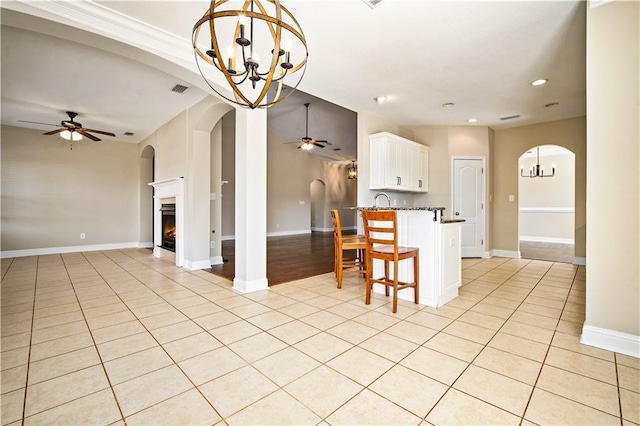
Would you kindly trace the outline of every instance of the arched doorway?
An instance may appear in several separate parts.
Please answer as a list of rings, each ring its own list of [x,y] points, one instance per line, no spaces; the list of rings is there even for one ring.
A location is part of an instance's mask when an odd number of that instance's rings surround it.
[[[310,227],[312,232],[314,231],[325,232],[325,202],[326,186],[323,181],[317,179],[310,183]]]
[[[519,248],[522,258],[570,263],[574,263],[575,249],[575,154],[564,147],[553,145],[541,145],[528,150],[519,158],[520,174],[518,186],[519,202]],[[539,164],[541,170],[536,174],[536,168]]]
[[[148,184],[155,181],[155,150],[153,146],[147,145],[142,151],[140,155],[140,219],[140,233],[139,240],[142,247],[153,247],[154,217],[153,208],[154,202],[153,198],[154,194],[154,188]]]

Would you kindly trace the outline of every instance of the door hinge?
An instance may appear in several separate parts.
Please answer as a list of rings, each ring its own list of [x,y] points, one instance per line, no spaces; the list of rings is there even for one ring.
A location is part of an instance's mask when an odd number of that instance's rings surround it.
[[[483,166],[481,169],[481,173],[484,174],[484,169]]]
[[[482,239],[481,241],[481,245],[484,245],[484,241]]]
[[[481,209],[484,209],[484,205],[485,204],[481,203]]]

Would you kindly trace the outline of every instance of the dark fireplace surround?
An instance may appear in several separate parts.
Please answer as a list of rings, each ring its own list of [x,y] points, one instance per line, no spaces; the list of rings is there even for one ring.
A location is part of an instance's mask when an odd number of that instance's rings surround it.
[[[162,204],[160,209],[162,221],[161,224],[162,234],[160,247],[171,252],[175,252],[176,238],[176,225],[175,221],[176,203],[171,204]]]

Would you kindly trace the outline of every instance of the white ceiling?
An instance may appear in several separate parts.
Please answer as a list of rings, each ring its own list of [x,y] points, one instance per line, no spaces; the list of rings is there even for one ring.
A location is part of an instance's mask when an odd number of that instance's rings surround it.
[[[282,0],[304,29],[310,54],[307,69],[297,96],[268,110],[270,117],[291,115],[291,132],[283,137],[296,139],[303,136],[304,102],[318,98],[334,104],[330,109],[372,113],[403,126],[446,125],[468,125],[467,118],[478,118],[477,126],[487,126],[498,129],[585,115],[585,1],[481,2],[410,0],[385,0],[373,10],[359,0]],[[118,34],[97,34],[77,28],[91,29],[92,21],[85,16],[55,16],[29,2],[2,2],[2,124],[51,130],[45,126],[31,126],[16,120],[26,120],[57,124],[68,109],[81,113],[77,120],[91,128],[115,132],[118,140],[136,142],[208,94],[200,76],[176,62],[168,66],[154,56],[113,40]],[[191,56],[190,39],[193,25],[208,6],[208,1],[101,1],[83,4],[97,7],[131,22],[141,21],[167,33],[168,39],[185,48],[185,58]],[[332,140],[321,129],[331,129],[331,122],[319,122],[316,131],[309,120],[311,137]],[[178,82],[191,88],[179,96],[169,91]],[[529,82],[539,78],[550,79],[546,86],[532,87]],[[377,105],[372,97],[389,95],[389,102]],[[520,114],[516,120],[500,121],[500,117]],[[126,130],[136,133],[131,139],[121,135]],[[455,102],[454,108],[442,108],[445,102]],[[557,107],[543,107],[557,101]],[[72,28],[49,19],[76,26]]]

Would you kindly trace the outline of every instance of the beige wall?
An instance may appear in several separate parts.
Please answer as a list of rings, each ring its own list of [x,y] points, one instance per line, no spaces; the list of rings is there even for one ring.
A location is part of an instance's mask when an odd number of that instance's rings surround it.
[[[586,254],[588,263],[586,289],[586,318],[583,338],[587,333],[588,341],[599,340],[590,338],[590,329],[605,330],[606,336],[616,332],[634,336],[636,356],[639,355],[638,341],[640,334],[640,231],[639,227],[640,209],[640,123],[640,2],[615,1],[587,10],[587,147],[588,153],[587,198],[587,213],[588,221]]]
[[[528,150],[541,144],[558,145],[568,149],[575,154],[575,256],[585,258],[585,235],[586,216],[585,212],[586,168],[586,117],[578,117],[568,119],[507,129],[495,130],[493,165],[494,186],[493,197],[493,250],[518,251],[518,199],[519,157]],[[514,202],[509,202],[509,195],[514,195]]]
[[[86,140],[74,143],[73,150],[69,150],[69,143],[56,136],[43,136],[41,131],[2,125],[2,168],[1,250],[5,251],[106,244],[138,243],[140,237],[139,208],[139,164],[138,149],[135,144],[110,141],[94,142]],[[80,240],[80,233],[86,233],[86,239]]]

